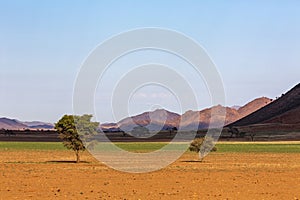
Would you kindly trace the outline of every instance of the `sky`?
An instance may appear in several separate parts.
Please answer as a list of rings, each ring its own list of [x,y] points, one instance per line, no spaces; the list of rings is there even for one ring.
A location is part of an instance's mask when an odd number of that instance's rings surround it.
[[[0,0],[0,116],[19,119],[25,121],[37,120],[56,123],[63,114],[73,114],[72,100],[74,85],[82,64],[92,50],[108,38],[121,32],[144,27],[154,27],[170,29],[182,33],[191,38],[201,45],[216,65],[224,84],[227,106],[242,105],[258,97],[265,96],[274,98],[289,90],[299,82],[300,68],[300,1],[295,0],[279,1],[202,1],[192,0],[182,1],[170,0],[136,1],[132,0],[116,1],[71,1],[47,0],[43,1],[29,0]],[[166,88],[155,86],[147,86],[138,90],[132,97],[127,106],[130,114],[142,113],[148,109],[154,109],[162,107],[176,112],[180,112],[174,98],[170,96]],[[109,89],[98,87],[95,96],[95,106],[98,117],[102,122],[116,121],[107,106],[111,104],[110,100],[106,95]],[[197,77],[189,77],[190,81],[194,84],[199,100],[199,110],[211,106],[204,83],[200,81],[199,86]],[[169,55],[157,55],[153,52],[145,52],[131,56],[131,62],[146,55],[150,58],[168,61]],[[114,74],[122,75],[118,69],[125,63],[130,62],[125,59],[119,61],[107,76],[107,85],[114,80]],[[179,58],[172,58],[170,65],[177,69],[187,67],[184,63],[173,61]]]

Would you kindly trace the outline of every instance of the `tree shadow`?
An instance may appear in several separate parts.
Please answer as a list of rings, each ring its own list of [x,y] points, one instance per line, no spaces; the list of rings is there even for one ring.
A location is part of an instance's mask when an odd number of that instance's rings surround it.
[[[53,160],[51,161],[46,161],[46,163],[76,163],[76,161],[72,161],[58,160]],[[83,161],[78,162],[81,163],[89,163],[91,162]]]
[[[185,160],[180,162],[193,163],[202,163],[205,161],[197,160]]]

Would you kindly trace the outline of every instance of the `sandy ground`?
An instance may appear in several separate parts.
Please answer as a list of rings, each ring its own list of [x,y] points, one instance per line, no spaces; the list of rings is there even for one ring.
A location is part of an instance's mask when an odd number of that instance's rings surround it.
[[[115,171],[100,163],[86,152],[82,157],[83,163],[77,164],[68,162],[75,158],[72,152],[63,151],[0,151],[0,199],[107,199],[221,199],[300,199],[300,154],[292,153],[288,154],[258,153],[212,153],[202,162],[194,162],[197,158],[197,154],[187,153],[174,163],[159,171],[142,174],[132,174]]]

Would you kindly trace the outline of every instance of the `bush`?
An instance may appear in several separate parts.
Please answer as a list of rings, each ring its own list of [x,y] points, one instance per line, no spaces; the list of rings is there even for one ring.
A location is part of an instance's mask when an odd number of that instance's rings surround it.
[[[217,151],[217,149],[214,145],[214,142],[212,138],[207,137],[205,138],[195,138],[191,143],[189,147],[189,150],[195,152],[199,153],[200,151],[200,159],[202,160],[205,155],[209,152],[213,151]]]

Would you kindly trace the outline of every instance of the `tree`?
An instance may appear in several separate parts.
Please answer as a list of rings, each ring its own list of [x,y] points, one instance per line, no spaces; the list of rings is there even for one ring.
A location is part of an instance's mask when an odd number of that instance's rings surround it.
[[[177,132],[178,131],[177,127],[170,127],[166,129],[169,131],[169,135],[173,135],[172,134]]]
[[[253,140],[254,142],[254,138],[256,135],[255,129],[254,131],[252,126],[249,126],[248,128],[248,132],[250,136],[252,142]]]
[[[231,133],[231,136],[230,136],[232,139],[233,135],[238,136],[239,134],[239,130],[235,127],[230,126],[228,132]]]
[[[256,136],[256,133],[254,132],[250,132],[251,141],[254,141],[254,137]]]
[[[131,132],[131,135],[135,137],[145,137],[151,133],[149,131],[146,127],[139,125],[135,127],[134,127]]]
[[[232,138],[234,134],[236,136],[234,137],[239,137],[243,138],[245,136],[246,132],[241,132],[238,128],[230,126],[228,132],[232,134],[231,135],[230,137]]]
[[[14,135],[16,134],[12,131],[14,130],[10,130],[9,129],[5,130],[5,136],[9,135],[7,136],[11,137],[9,136]]]
[[[206,139],[202,138],[195,138],[191,143],[189,147],[189,150],[197,153],[201,152],[200,159],[200,161],[202,161],[204,157],[205,153],[207,153],[209,151],[217,151],[217,149],[214,145],[213,139],[208,137],[204,138]]]
[[[63,139],[63,144],[66,148],[71,149],[75,152],[76,156],[76,163],[80,163],[80,151],[83,151],[87,148],[84,146],[85,138],[87,138],[91,135],[93,135],[97,134],[97,129],[100,123],[96,122],[91,122],[92,115],[75,116],[73,115],[65,115],[55,124],[55,128],[59,134],[59,138]]]

